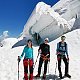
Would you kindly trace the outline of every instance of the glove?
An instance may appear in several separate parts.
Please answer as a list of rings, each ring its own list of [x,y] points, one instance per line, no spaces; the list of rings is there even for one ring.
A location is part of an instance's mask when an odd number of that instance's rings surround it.
[[[50,58],[48,58],[49,63],[50,62]]]
[[[69,64],[69,57],[67,57],[67,61]]]
[[[67,60],[69,60],[69,57],[67,57]]]
[[[19,55],[18,60],[19,63],[21,60]]]
[[[60,52],[56,52],[56,55],[62,54]]]
[[[37,53],[41,54],[42,53],[41,49],[37,51],[39,52]]]

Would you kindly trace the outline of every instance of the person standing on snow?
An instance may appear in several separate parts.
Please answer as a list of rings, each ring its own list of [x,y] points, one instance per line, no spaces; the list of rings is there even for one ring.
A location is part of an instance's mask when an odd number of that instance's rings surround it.
[[[32,40],[29,39],[27,42],[27,44],[24,48],[22,53],[18,60],[19,60],[19,63],[23,56],[24,56],[23,64],[24,66],[24,79],[27,80],[28,80],[28,67],[29,65],[30,77],[29,75],[29,80],[33,80],[33,51],[32,44]]]
[[[50,46],[48,45],[49,39],[47,38],[43,41],[45,42],[41,44],[38,51],[41,55],[40,56],[38,69],[38,74],[34,77],[40,77],[41,72],[41,68],[44,61],[44,73],[42,78],[45,79],[46,78],[46,74],[47,70],[48,61],[50,61]]]
[[[66,77],[71,78],[71,77],[68,73],[69,60],[68,51],[67,47],[67,43],[65,42],[65,38],[67,37],[63,36],[61,38],[61,42],[57,43],[57,56],[58,64],[59,76],[62,80],[63,76],[62,78],[61,66],[61,62],[62,58],[65,64],[65,72],[64,77]]]

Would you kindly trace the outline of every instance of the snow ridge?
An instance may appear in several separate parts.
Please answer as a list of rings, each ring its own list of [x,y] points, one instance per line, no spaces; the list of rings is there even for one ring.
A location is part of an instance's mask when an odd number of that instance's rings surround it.
[[[39,13],[41,15],[45,14],[49,14],[58,22],[58,26],[60,26],[60,24],[64,27],[67,27],[70,31],[71,29],[73,26],[68,23],[68,21],[67,21],[63,18],[56,12],[52,9],[50,5],[48,5],[43,2],[39,2],[36,7],[36,13]],[[74,23],[74,22],[73,21],[73,23]],[[65,26],[65,25],[66,25],[67,26]]]

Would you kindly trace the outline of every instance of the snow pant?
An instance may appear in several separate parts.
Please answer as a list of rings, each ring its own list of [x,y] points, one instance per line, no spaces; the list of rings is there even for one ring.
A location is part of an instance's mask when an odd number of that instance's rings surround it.
[[[66,56],[64,55],[59,54],[58,56],[57,54],[58,66],[59,74],[62,75],[61,68],[61,61],[63,58],[63,60],[65,64],[65,75],[68,74],[68,62]]]
[[[41,73],[41,68],[44,61],[44,74],[46,74],[47,70],[47,68],[48,60],[45,60],[45,61],[40,57],[38,69],[38,75],[42,74]]]
[[[33,80],[33,60],[31,59],[25,59],[23,60],[24,70],[24,79],[27,80],[28,80],[28,65],[29,67],[29,71],[30,73],[29,80]]]

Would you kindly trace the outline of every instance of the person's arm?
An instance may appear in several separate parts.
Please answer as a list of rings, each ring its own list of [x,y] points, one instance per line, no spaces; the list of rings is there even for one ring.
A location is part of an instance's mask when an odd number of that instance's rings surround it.
[[[33,51],[33,47],[32,50],[32,54],[33,62],[34,64],[34,60]]]
[[[48,58],[50,58],[50,45],[49,48],[49,54]]]
[[[67,58],[69,58],[68,51],[68,47],[66,43],[66,52]]]
[[[23,51],[20,57],[21,60],[24,55],[25,51],[25,46],[23,50]]]
[[[58,54],[59,50],[59,43],[57,43],[56,55]]]
[[[50,47],[51,46],[47,45],[48,49],[48,51],[46,55],[44,56],[45,58],[43,59],[47,58],[50,63]]]
[[[38,50],[38,56],[41,52],[42,54],[41,48],[42,44],[41,44]]]
[[[25,50],[25,48],[24,48],[22,53],[21,56],[18,57],[18,61],[20,62],[22,57],[23,57]]]

